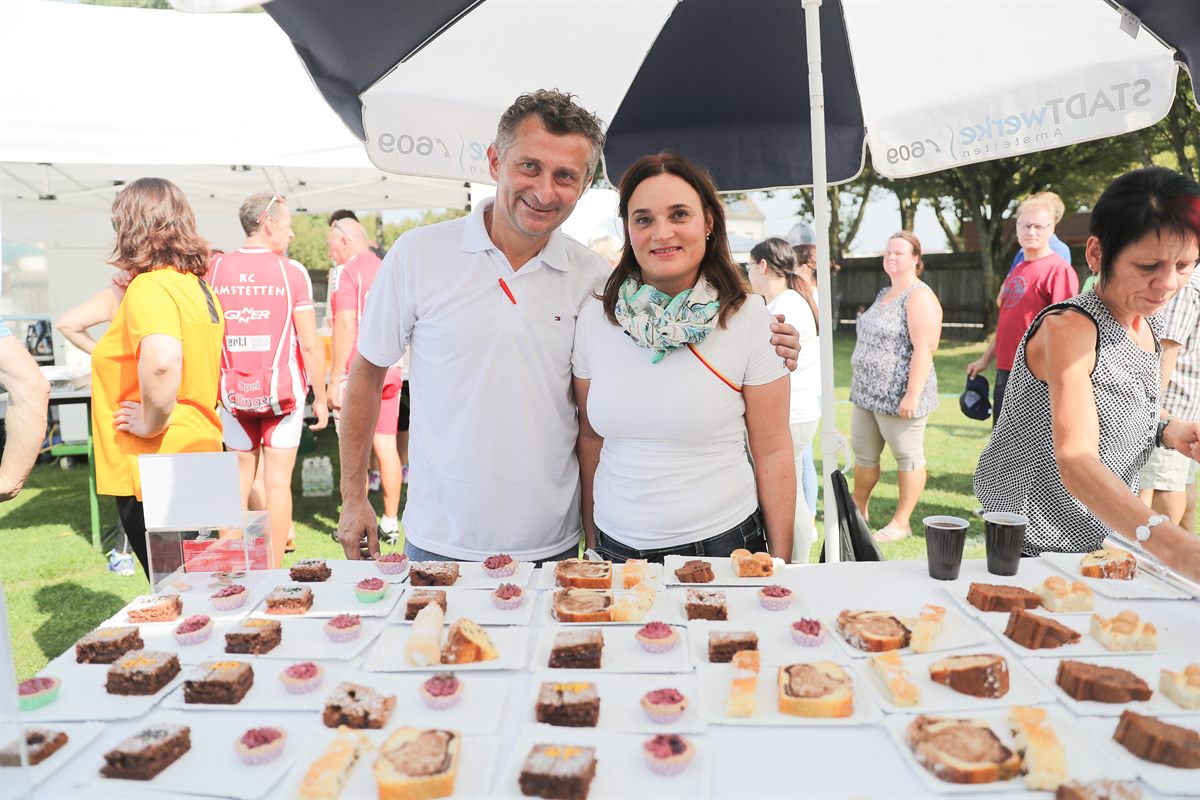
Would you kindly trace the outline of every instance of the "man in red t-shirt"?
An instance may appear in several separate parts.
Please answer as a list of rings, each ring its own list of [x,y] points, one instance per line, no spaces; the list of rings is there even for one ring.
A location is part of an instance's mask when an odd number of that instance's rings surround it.
[[[1031,196],[1021,203],[1017,211],[1017,237],[1026,259],[1014,268],[1004,282],[998,300],[1000,311],[995,335],[980,359],[967,366],[969,378],[984,370],[995,360],[997,371],[994,388],[993,424],[999,419],[1007,380],[1018,347],[1031,322],[1044,308],[1074,296],[1079,292],[1078,277],[1072,265],[1051,250],[1050,240],[1057,220],[1054,206],[1050,198],[1058,198],[1049,192]]]
[[[366,232],[357,220],[348,217],[332,221],[326,237],[329,254],[334,263],[342,264],[335,293],[331,300],[334,309],[332,343],[333,361],[331,399],[335,414],[339,414],[351,359],[356,351],[359,324],[370,288],[382,262],[371,250]],[[379,535],[394,544],[399,537],[398,514],[403,477],[397,442],[397,437],[402,370],[395,364],[386,374],[372,446],[379,465],[384,511],[379,524]]]
[[[315,431],[324,428],[328,421],[323,344],[317,332],[310,279],[304,266],[286,256],[287,245],[292,238],[291,213],[282,197],[273,193],[258,193],[246,199],[239,210],[239,220],[248,237],[237,251],[212,256],[206,277],[224,308],[225,332],[220,381],[220,409],[225,447],[238,453],[243,506],[247,504],[260,457],[264,459],[264,475],[272,544],[272,568],[281,566],[292,514],[291,478],[298,449],[310,376],[314,393]]]

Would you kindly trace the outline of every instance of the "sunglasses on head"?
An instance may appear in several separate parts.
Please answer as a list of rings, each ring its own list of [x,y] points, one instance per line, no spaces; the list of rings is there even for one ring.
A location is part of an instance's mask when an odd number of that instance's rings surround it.
[[[268,215],[273,205],[277,202],[283,203],[283,199],[277,193],[273,193],[271,198],[267,205],[260,214],[257,219],[257,224],[261,224]]]

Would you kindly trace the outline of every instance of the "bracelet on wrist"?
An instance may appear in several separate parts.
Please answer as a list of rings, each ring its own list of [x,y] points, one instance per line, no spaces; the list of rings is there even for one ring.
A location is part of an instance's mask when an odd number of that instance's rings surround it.
[[[1145,543],[1152,535],[1152,528],[1170,520],[1166,515],[1158,514],[1151,514],[1146,524],[1137,526],[1135,530],[1135,536],[1139,543]]]

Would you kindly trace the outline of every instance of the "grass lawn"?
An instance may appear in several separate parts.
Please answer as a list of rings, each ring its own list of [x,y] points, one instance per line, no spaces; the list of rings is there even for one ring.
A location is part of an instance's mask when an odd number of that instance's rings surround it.
[[[147,588],[144,576],[121,577],[107,571],[106,559],[91,550],[86,494],[88,477],[82,465],[66,470],[47,464],[36,467],[25,490],[16,500],[0,505],[0,536],[5,552],[0,564],[17,675],[22,679],[31,676],[82,636]],[[930,514],[955,514],[973,522],[966,557],[982,557],[982,522],[971,515],[977,505],[970,486],[974,466],[991,426],[962,417],[955,398],[944,397],[927,428],[926,447],[930,479],[914,517],[916,530],[921,517]],[[285,563],[304,557],[342,557],[342,549],[328,537],[337,525],[338,499],[300,496],[300,471],[296,468],[294,515],[298,549]],[[956,395],[961,390],[966,364],[978,357],[982,344],[945,343],[935,358],[943,395]],[[845,436],[849,431],[849,359],[853,344],[852,336],[836,336],[838,427]],[[872,501],[871,516],[880,525],[891,517],[896,502],[895,463],[886,452],[882,462],[883,474]],[[882,545],[886,559],[924,559],[924,539],[919,534],[905,541]],[[318,434],[317,454],[330,456],[337,474],[336,438],[332,427]],[[105,528],[116,518],[113,501],[101,497],[101,513]],[[380,496],[372,495],[378,511]],[[815,560],[821,542],[812,551]]]

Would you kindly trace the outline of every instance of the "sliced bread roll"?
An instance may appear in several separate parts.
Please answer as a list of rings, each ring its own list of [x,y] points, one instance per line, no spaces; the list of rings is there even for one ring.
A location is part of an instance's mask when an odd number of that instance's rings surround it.
[[[852,610],[846,609],[839,613],[837,620],[837,630],[850,645],[867,652],[877,652],[900,649],[909,645],[912,631],[895,616],[888,612],[865,610]]]
[[[383,744],[373,767],[380,800],[425,800],[448,797],[453,794],[459,758],[461,735],[456,731],[418,729],[410,727],[398,727]]]
[[[853,711],[853,686],[850,676],[838,665],[829,660],[781,666],[778,670],[778,709],[782,713],[800,717],[817,718],[840,718],[852,716]]]
[[[920,715],[908,726],[906,739],[918,763],[945,782],[964,784],[977,784],[1008,780],[1016,776],[1021,769],[1021,758],[1017,753],[1005,746],[986,722],[981,720],[943,718]]]
[[[556,620],[566,623],[608,622],[611,618],[611,610],[614,600],[612,592],[608,591],[569,588],[556,591],[553,596],[552,613]]]

